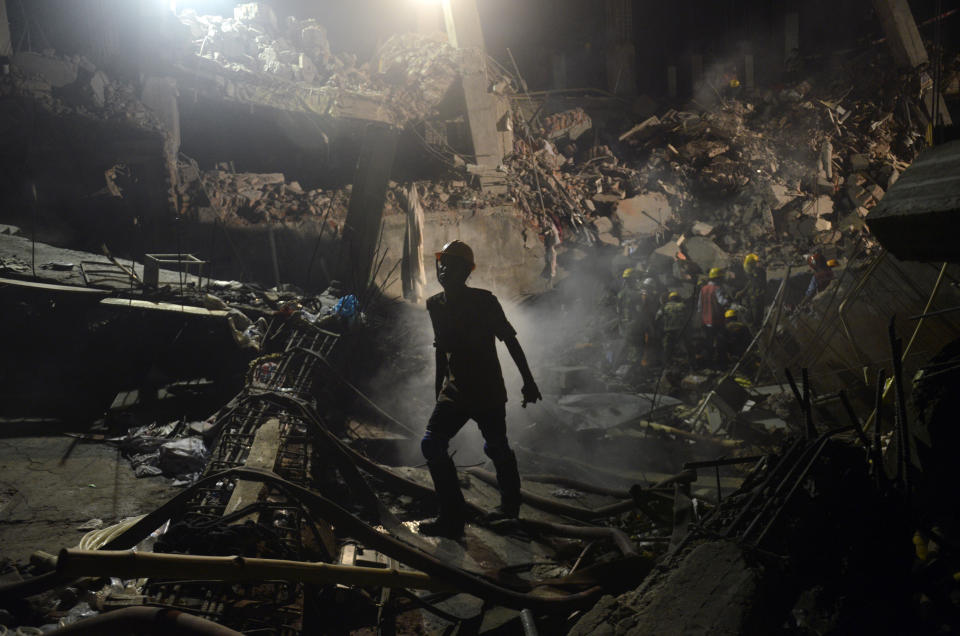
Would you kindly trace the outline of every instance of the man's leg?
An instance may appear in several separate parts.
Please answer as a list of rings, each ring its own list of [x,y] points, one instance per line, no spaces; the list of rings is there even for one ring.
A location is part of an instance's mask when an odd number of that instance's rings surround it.
[[[521,500],[520,491],[521,482],[515,455],[509,446],[506,434],[505,405],[500,406],[474,414],[474,418],[477,422],[485,441],[484,452],[493,461],[501,494],[501,505],[492,513],[491,518],[518,518]]]
[[[704,355],[707,368],[716,365],[716,351],[715,332],[713,327],[711,326],[704,325],[703,330],[705,340],[704,341]]]
[[[437,402],[421,442],[421,450],[427,462],[437,495],[439,510],[437,519],[420,523],[420,532],[425,535],[455,538],[462,536],[464,523],[464,501],[454,463],[448,452],[448,444],[467,421],[468,415],[451,402]]]

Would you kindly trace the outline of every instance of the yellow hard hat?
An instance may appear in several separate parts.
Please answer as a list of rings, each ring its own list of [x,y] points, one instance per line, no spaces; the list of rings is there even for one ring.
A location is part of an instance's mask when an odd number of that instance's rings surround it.
[[[680,296],[679,292],[675,291],[670,291],[668,295],[668,300],[678,299]]]
[[[722,277],[722,269],[718,267],[714,267],[709,270],[708,277],[710,279],[716,279]]]
[[[735,309],[729,309],[725,311],[724,317],[727,319],[735,318],[737,317],[737,313]]]
[[[745,266],[749,264],[759,262],[759,256],[754,253],[748,253],[744,258],[743,264]]]
[[[827,266],[833,268],[833,267],[837,267],[839,266],[839,262],[835,259],[831,259],[826,262]]]
[[[634,269],[632,268],[626,268],[622,273],[622,279],[626,279],[630,278],[634,271]]]
[[[467,244],[459,240],[455,240],[445,244],[441,251],[435,253],[437,260],[440,260],[441,256],[452,256],[460,259],[469,264],[471,271],[476,267],[473,251]]]

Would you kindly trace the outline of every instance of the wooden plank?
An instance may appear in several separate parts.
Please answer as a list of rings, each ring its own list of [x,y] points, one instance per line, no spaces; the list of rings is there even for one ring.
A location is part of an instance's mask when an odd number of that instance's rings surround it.
[[[64,285],[34,281],[21,280],[5,278],[0,278],[0,286],[6,285],[28,289],[52,292],[65,292],[106,295],[113,292],[107,290],[71,285]]]
[[[224,310],[209,310],[205,308],[164,302],[157,302],[134,299],[114,298],[105,298],[100,301],[100,304],[116,307],[124,308],[163,311],[210,317],[226,317],[229,312]]]
[[[272,471],[275,465],[280,446],[280,422],[278,418],[270,418],[259,427],[256,433],[247,458],[244,464],[245,468],[258,468]],[[228,515],[259,500],[261,494],[265,487],[264,483],[239,480],[236,485],[224,511],[224,516]],[[252,517],[247,516],[232,523],[239,524]]]

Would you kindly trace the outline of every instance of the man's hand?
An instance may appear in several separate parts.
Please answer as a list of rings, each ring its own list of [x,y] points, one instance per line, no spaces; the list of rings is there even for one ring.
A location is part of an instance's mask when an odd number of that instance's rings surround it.
[[[533,380],[528,380],[523,386],[521,391],[523,399],[521,405],[524,409],[528,403],[532,404],[542,399],[542,396],[536,384]]]

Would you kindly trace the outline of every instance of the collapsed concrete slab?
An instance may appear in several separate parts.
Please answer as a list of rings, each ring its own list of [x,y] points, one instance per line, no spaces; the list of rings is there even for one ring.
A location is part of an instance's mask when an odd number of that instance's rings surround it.
[[[955,240],[942,239],[955,236],[960,210],[960,141],[954,141],[925,152],[909,167],[884,196],[882,201],[866,216],[866,223],[883,246],[899,258],[911,260],[956,262],[960,257],[960,248]]]

